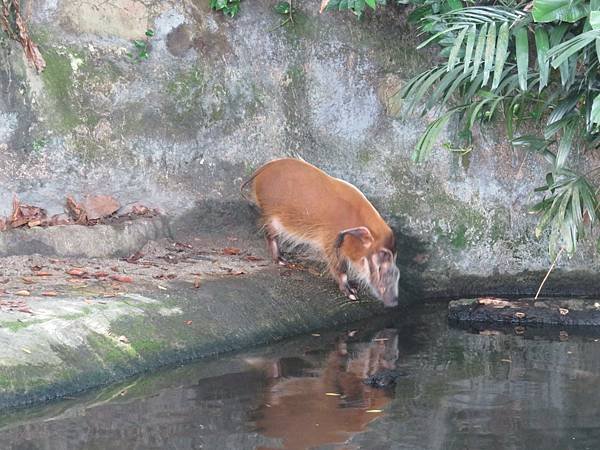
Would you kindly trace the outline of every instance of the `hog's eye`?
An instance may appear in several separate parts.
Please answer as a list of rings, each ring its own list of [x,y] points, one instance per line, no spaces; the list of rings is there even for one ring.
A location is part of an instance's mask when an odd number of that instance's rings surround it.
[[[381,250],[378,255],[381,262],[388,262],[392,260],[392,255],[390,251],[388,250]]]

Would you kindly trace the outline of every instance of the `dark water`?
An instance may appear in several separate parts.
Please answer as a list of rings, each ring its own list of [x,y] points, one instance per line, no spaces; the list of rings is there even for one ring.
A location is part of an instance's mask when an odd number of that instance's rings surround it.
[[[412,308],[400,315],[358,324],[343,330],[304,337],[245,353],[209,360],[133,379],[121,385],[0,418],[0,449],[242,449],[307,448],[338,449],[600,449],[600,337],[576,333],[572,330],[548,329],[463,330],[446,325],[446,304],[431,304]],[[362,381],[365,377],[391,368],[402,373],[394,389],[380,390],[368,387]]]

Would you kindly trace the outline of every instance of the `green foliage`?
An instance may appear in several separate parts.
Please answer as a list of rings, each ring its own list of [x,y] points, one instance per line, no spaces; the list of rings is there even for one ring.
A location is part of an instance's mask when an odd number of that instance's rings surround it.
[[[330,0],[324,3],[324,8],[322,5],[322,10],[330,11],[333,10],[340,10],[338,11],[348,10],[355,14],[357,17],[362,18],[366,10],[367,6],[374,10],[378,4],[383,5],[387,4],[385,0]]]
[[[291,4],[287,1],[279,1],[275,6],[275,8],[274,8],[276,12],[283,15],[287,15],[291,13],[292,9],[292,8]]]
[[[48,140],[45,138],[37,138],[32,141],[32,148],[34,152],[38,152],[44,149],[48,143]]]
[[[472,128],[498,117],[504,120],[507,135],[514,147],[542,155],[548,163],[547,184],[535,190],[544,197],[533,207],[532,212],[541,215],[535,235],[547,232],[550,240],[550,254],[557,254],[561,248],[573,255],[580,239],[584,237],[584,224],[595,224],[598,205],[597,192],[588,178],[591,172],[580,174],[574,168],[581,164],[576,149],[597,148],[600,144],[600,0],[321,0],[321,11],[349,11],[361,19],[369,11],[389,4],[410,6],[408,20],[419,27],[425,39],[419,48],[435,45],[439,52],[439,63],[410,80],[399,93],[407,113],[437,114],[416,144],[412,157],[415,162],[424,162],[432,152],[440,136],[451,121],[458,124],[461,143],[456,148],[471,149]],[[240,0],[210,0],[212,9],[237,12]],[[525,121],[533,121],[542,127],[541,136],[519,135],[518,131]],[[274,4],[275,11],[288,17],[279,27],[292,20],[292,0]]]
[[[241,0],[210,0],[210,6],[212,10],[218,11],[222,11],[226,15],[233,17],[239,12]]]
[[[279,1],[274,8],[275,12],[281,15],[286,17],[278,26],[271,30],[272,31],[276,29],[284,26],[289,23],[294,23],[293,12],[294,14],[295,10],[290,2],[286,1]]]
[[[556,254],[561,247],[571,255],[575,252],[578,241],[584,237],[584,223],[596,223],[597,198],[595,190],[585,174],[579,174],[572,168],[577,165],[575,148],[596,148],[600,143],[600,0],[534,0],[532,5],[525,2],[472,2],[459,5],[454,2],[411,2],[420,10],[419,27],[427,36],[420,48],[437,43],[443,63],[424,72],[408,82],[401,92],[408,112],[437,112],[438,116],[427,128],[414,149],[413,160],[423,162],[431,152],[448,122],[454,119],[459,123],[463,139],[470,143],[472,127],[500,115],[505,121],[507,134],[515,147],[543,155],[549,165],[547,185],[537,190],[544,198],[531,210],[541,216],[535,234],[539,236],[548,229],[551,253]],[[531,119],[543,124],[543,136],[513,136],[522,122]]]
[[[577,242],[585,235],[584,223],[594,224],[597,220],[597,213],[598,203],[594,189],[586,178],[568,169],[560,169],[548,173],[546,177],[546,184],[535,190],[547,193],[543,199],[532,208],[531,212],[540,214],[541,218],[535,230],[535,234],[538,238],[548,226],[550,229],[550,251],[553,257],[561,246],[571,255],[576,249]]]
[[[146,39],[137,39],[132,41],[134,48],[134,52],[130,52],[127,54],[130,59],[137,63],[141,62],[148,59],[149,57],[150,48],[148,39],[154,36],[154,31],[151,29],[147,29],[145,33]]]
[[[588,7],[587,2],[580,0],[536,0],[533,5],[532,14],[534,21],[538,23],[560,21],[574,23],[588,15]]]

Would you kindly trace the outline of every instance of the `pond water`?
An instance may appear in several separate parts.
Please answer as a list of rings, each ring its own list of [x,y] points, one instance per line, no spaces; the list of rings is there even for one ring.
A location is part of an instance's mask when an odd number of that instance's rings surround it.
[[[600,337],[588,331],[584,334],[564,329],[459,329],[446,324],[446,303],[433,303],[413,307],[399,314],[349,326],[341,330],[317,333],[246,352],[211,359],[130,379],[123,384],[0,418],[0,449],[277,449],[538,449],[594,449],[600,446]],[[370,387],[361,382],[366,376],[392,369],[401,374],[392,389],[383,390]]]

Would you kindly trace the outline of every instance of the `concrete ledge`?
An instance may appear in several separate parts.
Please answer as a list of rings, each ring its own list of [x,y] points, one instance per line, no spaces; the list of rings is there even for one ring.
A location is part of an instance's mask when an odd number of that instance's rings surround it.
[[[113,225],[98,225],[91,227],[76,225],[55,226],[46,228],[18,229],[0,233],[0,256],[25,255],[37,254],[64,257],[86,257],[90,258],[127,256],[138,250],[149,241],[169,236],[169,229],[167,221],[164,217],[157,216],[153,218],[142,218]]]
[[[316,277],[307,272],[295,271],[290,275],[282,276],[279,268],[269,267],[250,275],[226,277],[205,281],[199,289],[185,282],[174,282],[160,289],[150,286],[111,298],[86,292],[52,299],[36,298],[28,302],[34,314],[14,312],[0,317],[0,409],[21,406],[65,396],[123,379],[129,376],[161,366],[277,340],[290,336],[330,327],[367,317],[383,311],[382,305],[376,301],[348,302],[338,294],[331,280]]]

